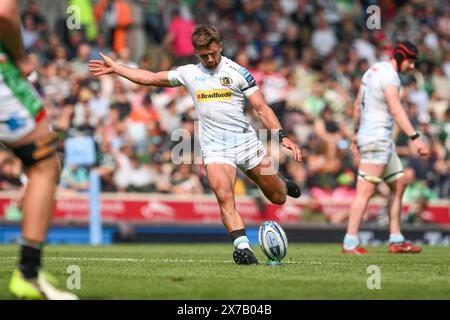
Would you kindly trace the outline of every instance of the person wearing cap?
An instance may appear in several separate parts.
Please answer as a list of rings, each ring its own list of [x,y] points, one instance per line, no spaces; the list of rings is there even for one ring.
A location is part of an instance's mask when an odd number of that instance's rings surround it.
[[[403,176],[403,167],[395,149],[395,145],[391,136],[394,121],[408,137],[420,156],[425,156],[429,153],[428,148],[412,125],[406,113],[401,104],[399,95],[400,83],[399,73],[405,73],[414,68],[417,60],[418,51],[415,45],[408,41],[398,42],[390,60],[373,64],[363,75],[361,85],[354,104],[354,138],[352,144],[352,150],[359,163],[356,197],[351,206],[347,230],[343,243],[342,252],[346,254],[366,254],[367,250],[361,247],[357,236],[362,217],[367,208],[368,203],[378,184],[384,182],[389,186],[390,192],[388,205],[390,221],[389,253],[419,253],[422,249],[406,241],[400,230],[400,218],[402,206],[402,197],[407,184]]]

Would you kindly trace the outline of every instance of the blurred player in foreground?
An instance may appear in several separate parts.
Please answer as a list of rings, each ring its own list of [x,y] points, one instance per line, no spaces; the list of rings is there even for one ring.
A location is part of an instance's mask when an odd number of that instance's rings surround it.
[[[204,26],[196,29],[192,35],[191,40],[200,63],[181,66],[174,70],[154,73],[146,70],[130,68],[116,63],[109,57],[102,55],[104,61],[92,60],[89,64],[92,75],[97,76],[114,73],[142,85],[165,87],[185,86],[193,99],[199,120],[199,135],[205,168],[209,183],[219,203],[223,223],[233,239],[234,247],[233,258],[237,264],[259,264],[250,247],[243,221],[235,206],[234,189],[238,167],[254,181],[270,201],[277,204],[285,203],[287,195],[296,198],[300,196],[300,190],[296,184],[281,177],[275,171],[269,174],[265,171],[272,166],[261,142],[243,113],[246,98],[259,116],[266,128],[277,132],[280,143],[292,151],[295,161],[301,161],[300,148],[286,136],[276,116],[264,100],[253,77],[247,70],[231,60],[221,55],[222,43],[218,31],[212,26]]]
[[[0,9],[0,140],[21,160],[27,175],[28,181],[22,207],[23,212],[22,235],[20,242],[21,250],[18,267],[13,273],[8,287],[15,297],[25,299],[43,299],[70,300],[77,299],[76,295],[55,289],[55,278],[41,270],[41,253],[51,218],[54,202],[54,195],[60,172],[60,163],[56,153],[56,146],[57,136],[51,129],[43,104],[25,78],[33,72],[33,66],[25,54],[22,42],[18,9],[16,0],[3,0]]]
[[[359,241],[357,235],[363,214],[367,208],[368,202],[376,188],[377,184],[384,181],[390,188],[389,204],[390,226],[389,253],[419,253],[422,249],[405,241],[400,229],[400,220],[402,204],[402,197],[407,184],[403,178],[403,167],[395,150],[395,146],[391,136],[394,121],[409,138],[420,156],[425,156],[429,153],[427,147],[413,127],[400,102],[399,94],[400,84],[399,72],[406,72],[414,68],[418,53],[417,47],[409,41],[397,43],[392,58],[388,61],[375,63],[364,73],[361,85],[354,106],[354,122],[355,138],[352,144],[352,149],[359,162],[356,200],[352,202],[347,230],[344,240],[342,252],[348,254],[367,254],[366,250],[359,246]]]

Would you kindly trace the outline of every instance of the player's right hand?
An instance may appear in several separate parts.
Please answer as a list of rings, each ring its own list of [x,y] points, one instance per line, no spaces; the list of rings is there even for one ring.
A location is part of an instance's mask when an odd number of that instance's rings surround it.
[[[98,60],[90,60],[88,65],[90,73],[94,76],[100,76],[112,73],[115,71],[116,64],[111,58],[107,56],[102,53],[100,53],[100,55],[104,61]]]
[[[412,143],[416,149],[419,155],[419,156],[424,157],[428,155],[429,153],[429,149],[428,147],[422,139],[418,138],[418,139],[412,141]]]

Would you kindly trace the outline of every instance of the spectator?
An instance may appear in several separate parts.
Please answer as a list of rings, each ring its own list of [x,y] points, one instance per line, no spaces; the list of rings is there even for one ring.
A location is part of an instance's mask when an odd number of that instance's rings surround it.
[[[90,42],[95,40],[98,31],[97,26],[93,12],[92,1],[88,0],[70,0],[68,4],[71,6],[78,8],[79,12],[77,16],[83,32],[85,39]]]
[[[130,6],[123,0],[99,0],[94,9],[94,14],[97,22],[100,26],[102,33],[109,34],[109,43],[112,43],[112,47],[114,51],[118,52],[127,45],[127,30],[133,22]]]
[[[140,164],[137,157],[131,157],[131,167],[129,179],[128,184],[126,191],[131,192],[153,192],[155,189],[155,175],[150,165],[144,165]]]
[[[197,175],[193,174],[191,165],[186,164],[182,164],[175,169],[172,175],[171,183],[172,185],[172,192],[176,194],[184,194],[188,193],[193,194],[199,194],[203,193],[202,187]]]
[[[92,95],[88,101],[89,111],[91,115],[91,123],[95,126],[100,122],[104,122],[108,116],[110,109],[110,101],[106,97],[102,95],[101,90],[100,84],[97,82],[92,82],[90,86],[92,91]]]
[[[166,133],[169,134],[175,130],[181,127],[181,118],[179,114],[177,113],[176,104],[175,100],[171,100],[167,105],[165,109],[160,110],[160,112],[161,130]]]
[[[449,101],[450,65],[449,40],[450,10],[439,2],[421,5],[392,1],[380,4],[383,13],[382,30],[377,31],[360,28],[367,4],[348,1],[268,1],[222,1],[138,0],[135,4],[147,18],[147,27],[136,25],[136,30],[147,31],[147,38],[157,46],[149,46],[141,60],[143,68],[167,70],[187,60],[195,62],[189,38],[195,23],[217,25],[224,35],[226,54],[233,55],[236,61],[251,72],[285,128],[304,146],[306,154],[303,166],[296,168],[288,157],[280,156],[281,169],[303,187],[306,196],[318,189],[325,193],[341,187],[348,169],[354,170],[355,165],[345,147],[353,131],[352,106],[360,82],[359,78],[373,60],[383,60],[390,56],[394,42],[408,36],[416,39],[421,53],[415,74],[405,79],[403,101],[410,117],[429,139],[435,152],[426,163],[411,162],[425,186],[443,198],[450,197],[450,156]],[[134,48],[137,40],[125,36],[133,22],[126,0],[97,0],[93,6],[99,34],[91,43],[89,27],[71,31],[65,38],[61,31],[66,29],[66,19],[60,19],[61,28],[47,24],[47,7],[44,15],[38,1],[32,0],[26,6],[21,19],[28,49],[40,75],[34,83],[50,106],[47,111],[63,139],[78,134],[94,135],[98,145],[103,190],[136,190],[120,184],[122,173],[133,169],[148,170],[156,182],[151,188],[157,192],[173,192],[171,180],[175,165],[171,163],[171,133],[179,127],[189,132],[193,151],[195,146],[194,127],[195,114],[192,100],[183,87],[161,90],[145,88],[141,90],[115,78],[106,76],[94,83],[87,73],[86,60],[98,58],[99,51],[117,55],[123,64],[136,66],[130,58],[130,48]],[[411,152],[403,135],[397,137],[399,152],[408,157]],[[178,57],[172,60],[159,50],[166,33],[167,37],[167,51]],[[243,178],[238,189],[247,194],[252,193],[252,185]],[[206,184],[202,184],[202,167],[192,169],[198,176],[204,192],[210,192]],[[125,145],[131,149],[124,158],[113,155]],[[70,1],[75,2],[92,6],[88,0]],[[258,128],[263,125],[253,119],[253,125]],[[247,110],[247,116],[252,118],[252,110]],[[52,8],[48,8],[48,22]],[[137,156],[140,164],[133,162]],[[194,159],[199,155],[189,155]]]
[[[41,34],[46,34],[48,26],[45,18],[40,11],[40,9],[38,1],[34,0],[30,0],[27,4],[24,11],[21,16],[22,23],[23,21],[24,23],[26,16],[31,16],[33,23],[36,28],[37,31]]]
[[[334,30],[330,28],[327,22],[322,15],[319,19],[318,29],[314,30],[311,37],[311,43],[313,47],[319,54],[323,58],[330,54],[336,45],[337,43],[337,39]]]
[[[62,171],[60,181],[60,187],[64,189],[74,190],[80,192],[87,192],[89,185],[89,174],[87,168],[82,166],[74,165],[65,165]]]
[[[89,74],[89,70],[87,66],[88,60],[89,62],[90,53],[91,49],[89,44],[85,43],[83,43],[79,45],[77,52],[77,56],[72,60],[71,65],[71,66],[73,77],[78,78],[86,78]]]
[[[427,109],[429,101],[429,97],[426,91],[418,88],[417,81],[415,78],[413,78],[407,88],[407,100],[412,103],[416,105],[418,109],[418,117],[417,119],[421,122],[429,122],[430,118],[429,114]]]
[[[41,34],[36,25],[33,15],[29,14],[25,14],[23,17],[22,22],[22,33],[24,45],[24,50],[29,51],[38,40],[41,35]]]
[[[143,4],[144,21],[145,29],[147,35],[147,39],[157,44],[161,43],[163,38],[164,30],[161,17],[163,2],[162,0],[140,0]]]
[[[169,49],[173,57],[175,65],[183,65],[191,63],[194,61],[194,49],[191,43],[191,37],[194,30],[195,26],[194,22],[182,17],[178,9],[174,9],[172,13],[172,19],[169,25],[167,34],[165,38],[163,43],[163,47]]]
[[[98,159],[98,165],[95,169],[97,174],[100,176],[101,182],[101,190],[107,192],[111,192],[116,191],[114,180],[114,173],[117,167],[117,165],[113,153],[114,151],[112,150],[111,143],[107,140],[101,142],[99,150],[97,157]]]
[[[0,165],[0,190],[16,190],[20,189],[23,184],[21,177],[21,171],[20,173],[21,167],[12,158],[8,157],[3,160]]]
[[[112,54],[112,52],[111,48],[108,44],[107,38],[104,34],[100,34],[95,38],[95,43],[91,49],[90,58],[91,59],[100,59],[100,52],[101,52],[108,55]]]
[[[130,49],[127,47],[122,47],[118,53],[118,58],[117,62],[132,68],[137,68],[138,64],[130,59],[131,55]],[[119,80],[122,84],[125,89],[130,90],[134,90],[138,88],[138,86],[132,82],[128,80],[123,78],[119,78]]]

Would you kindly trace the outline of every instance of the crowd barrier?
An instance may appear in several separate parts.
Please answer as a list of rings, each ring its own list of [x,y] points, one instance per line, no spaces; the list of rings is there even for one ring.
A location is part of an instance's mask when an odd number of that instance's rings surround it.
[[[215,198],[209,195],[177,195],[155,194],[109,193],[103,193],[100,197],[100,210],[103,223],[113,223],[123,221],[129,221],[146,224],[159,223],[221,223],[220,210]],[[299,199],[289,199],[283,206],[267,203],[262,207],[252,197],[236,197],[236,203],[237,209],[247,224],[258,224],[265,220],[273,220],[283,223],[298,223],[305,222],[307,212],[309,218],[312,211],[316,215],[324,215],[324,221],[333,215],[348,212],[352,200],[319,201],[307,198]],[[89,220],[89,199],[87,194],[58,194],[55,206],[54,222],[85,222]],[[450,226],[450,200],[441,200],[429,204],[427,208],[423,209],[420,216],[424,223]],[[20,198],[18,193],[6,192],[8,193],[0,193],[0,220],[10,220],[7,210],[16,206]],[[374,200],[370,202],[367,214],[369,218],[379,215],[386,207],[385,202]],[[410,204],[403,204],[403,216],[410,214],[413,209]]]

